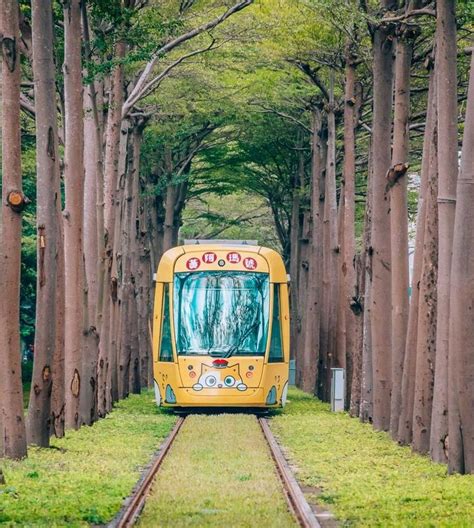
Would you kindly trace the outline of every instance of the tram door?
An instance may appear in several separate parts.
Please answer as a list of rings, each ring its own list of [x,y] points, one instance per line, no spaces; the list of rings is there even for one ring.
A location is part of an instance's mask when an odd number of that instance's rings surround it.
[[[159,379],[156,379],[159,389],[159,394],[156,395],[158,406],[162,402],[158,400],[160,398],[170,404],[176,403],[176,397],[169,382],[174,381],[176,374],[176,364],[173,351],[173,326],[171,323],[172,309],[171,305],[170,286],[168,283],[157,283],[156,288],[156,299],[161,299],[161,307],[158,302],[155,311],[155,328],[159,329],[159,342],[155,344],[158,348],[154,356],[155,362],[160,360],[160,370]]]
[[[265,367],[266,373],[266,379],[270,389],[267,395],[267,404],[272,405],[277,404],[282,397],[285,404],[288,378],[289,344],[286,329],[289,317],[288,294],[288,290],[286,285],[277,283],[273,283],[271,292],[272,314],[270,333],[271,331],[268,359]]]

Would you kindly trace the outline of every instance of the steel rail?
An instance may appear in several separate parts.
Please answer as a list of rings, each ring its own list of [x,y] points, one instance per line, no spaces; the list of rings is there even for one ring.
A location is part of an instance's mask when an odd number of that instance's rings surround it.
[[[307,501],[288,464],[283,454],[270,429],[267,419],[263,418],[259,418],[258,420],[270,449],[272,457],[276,465],[277,471],[283,486],[284,493],[289,506],[302,528],[320,528],[320,524]]]
[[[157,455],[142,481],[138,485],[130,498],[122,509],[117,518],[109,524],[109,528],[128,528],[133,526],[136,522],[144,506],[148,495],[157,473],[161,467],[162,463],[169,451],[186,417],[179,417],[174,427],[166,439],[161,446]]]

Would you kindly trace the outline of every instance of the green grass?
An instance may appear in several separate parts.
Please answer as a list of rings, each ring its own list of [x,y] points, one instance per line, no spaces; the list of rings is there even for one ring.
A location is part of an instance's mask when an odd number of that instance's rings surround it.
[[[269,452],[259,425],[254,416],[238,414],[202,416],[196,415],[188,417],[159,474],[151,495],[148,500],[139,526],[143,528],[166,527],[271,527],[296,528],[295,521],[289,512]]]
[[[140,396],[131,396],[117,405],[113,412],[92,427],[83,427],[78,431],[68,432],[64,439],[52,439],[52,449],[30,449],[28,458],[19,462],[1,461],[7,484],[0,486],[0,525],[5,526],[50,527],[66,526],[71,527],[105,523],[111,520],[121,507],[124,498],[129,495],[140,475],[140,471],[148,464],[152,455],[175,422],[174,416],[160,412],[154,404],[152,393],[148,392]]]
[[[271,427],[285,449],[291,461],[298,469],[298,477],[305,485],[320,488],[321,493],[316,500],[336,514],[343,526],[416,527],[474,527],[474,476],[447,476],[446,466],[433,463],[426,457],[415,454],[407,447],[401,447],[392,441],[387,434],[374,431],[371,425],[361,423],[345,414],[337,414],[329,412],[329,406],[300,391],[292,390],[289,396],[290,402],[284,412],[272,418]]]

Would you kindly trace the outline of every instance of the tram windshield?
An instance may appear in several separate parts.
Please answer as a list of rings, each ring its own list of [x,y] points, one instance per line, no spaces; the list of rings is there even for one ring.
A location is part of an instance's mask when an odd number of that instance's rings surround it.
[[[267,273],[211,271],[186,273],[176,273],[174,280],[174,317],[178,355],[209,355],[220,357],[255,355],[263,356],[265,354],[268,332],[269,310],[269,277]]]

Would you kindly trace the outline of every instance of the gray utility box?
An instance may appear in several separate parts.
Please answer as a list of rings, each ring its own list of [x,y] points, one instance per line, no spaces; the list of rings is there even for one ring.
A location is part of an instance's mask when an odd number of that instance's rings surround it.
[[[345,369],[341,368],[332,368],[331,371],[332,372],[331,379],[331,410],[334,412],[339,412],[344,411],[345,407]]]

